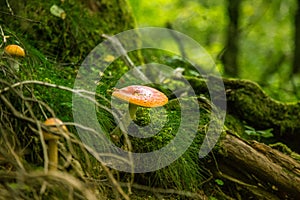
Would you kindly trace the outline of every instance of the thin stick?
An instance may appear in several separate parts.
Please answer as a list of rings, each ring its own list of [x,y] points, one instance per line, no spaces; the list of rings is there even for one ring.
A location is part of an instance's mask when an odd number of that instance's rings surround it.
[[[31,19],[22,17],[17,15],[11,15],[11,13],[7,12],[0,11],[0,13],[2,13],[6,15],[12,16],[16,18],[20,18],[19,19],[34,23],[42,23],[40,21],[36,21]]]
[[[149,82],[149,79],[135,66],[133,62],[128,55],[126,50],[124,48],[121,43],[116,37],[112,37],[105,34],[102,34],[101,36],[109,40],[113,46],[114,49],[120,54],[121,54],[124,61],[130,68],[131,69],[133,70],[133,74],[134,74],[136,78],[139,78],[146,82]]]
[[[124,57],[124,60],[127,65],[132,69],[136,67],[135,66],[133,62],[127,54],[127,52],[124,48],[121,43],[116,37],[112,37],[105,34],[102,34],[101,36],[107,39],[112,43],[115,50]]]
[[[14,13],[8,1],[9,0],[6,0],[6,3],[9,10],[12,16],[13,14],[14,16]]]
[[[3,38],[3,42],[0,46],[1,48],[4,42],[4,44],[7,42],[6,37],[4,34],[1,24],[0,27],[1,34]]]
[[[0,94],[10,90],[12,88],[28,84],[34,84],[46,86],[64,90],[74,93],[93,102],[94,103],[98,106],[113,114],[110,109],[98,103],[93,97],[96,96],[108,101],[105,97],[94,92],[91,92],[86,90],[78,89],[78,90],[63,86],[49,83],[36,80],[27,80],[19,82],[4,88],[1,91],[0,89]],[[83,95],[86,94],[90,95],[91,96]]]

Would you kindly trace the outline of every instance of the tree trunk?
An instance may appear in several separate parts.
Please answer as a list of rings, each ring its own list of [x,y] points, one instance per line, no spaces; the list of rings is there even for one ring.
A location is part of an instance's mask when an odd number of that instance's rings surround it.
[[[227,32],[226,41],[226,45],[223,54],[221,58],[222,61],[224,66],[225,74],[229,75],[230,76],[237,77],[238,75],[238,55],[239,49],[238,45],[239,39],[239,28],[238,24],[239,20],[239,13],[241,1],[239,0],[234,0],[230,1],[228,0],[227,2],[228,4],[227,9],[229,17],[229,22]]]
[[[295,73],[299,73],[300,71],[300,64],[299,60],[300,56],[300,0],[298,0],[297,3],[297,8],[296,13],[294,19],[295,20],[294,23],[295,30],[294,35],[294,49],[293,64],[293,68],[292,72]]]

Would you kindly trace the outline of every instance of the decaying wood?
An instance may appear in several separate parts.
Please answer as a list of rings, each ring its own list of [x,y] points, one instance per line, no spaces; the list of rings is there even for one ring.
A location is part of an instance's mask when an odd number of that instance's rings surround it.
[[[295,198],[300,196],[300,164],[296,161],[288,156],[264,144],[253,141],[248,142],[230,134],[228,134],[221,140],[220,144],[221,148],[218,152],[224,160],[234,168],[240,171],[243,171],[250,175],[255,177],[262,182],[267,183],[272,186],[275,190],[282,191]]]

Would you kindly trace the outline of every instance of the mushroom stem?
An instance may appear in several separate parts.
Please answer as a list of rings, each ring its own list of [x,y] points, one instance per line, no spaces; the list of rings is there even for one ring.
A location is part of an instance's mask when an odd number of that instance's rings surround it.
[[[8,62],[11,68],[12,68],[18,72],[20,67],[19,64],[20,63],[16,60],[9,60]]]
[[[49,166],[48,164],[49,168],[49,171],[52,171],[57,169],[58,161],[58,148],[57,144],[58,140],[56,139],[52,139],[48,141],[48,150]]]
[[[50,132],[43,131],[43,134],[44,138],[48,143],[48,155],[49,161],[48,165],[49,171],[53,171],[57,169],[58,163],[58,148],[57,144],[60,137],[57,135],[53,134]],[[66,133],[68,133],[68,131],[65,125],[63,125],[63,122],[57,118],[48,118],[44,123],[44,125],[49,126],[49,130],[53,132],[57,132],[62,131]]]
[[[139,107],[135,104],[129,103],[129,113],[132,120],[136,120],[136,115],[137,107]]]

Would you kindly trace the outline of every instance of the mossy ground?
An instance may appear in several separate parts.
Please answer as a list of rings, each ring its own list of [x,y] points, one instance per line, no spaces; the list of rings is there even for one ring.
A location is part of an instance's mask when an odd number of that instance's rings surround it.
[[[145,108],[139,107],[136,114],[138,118],[128,126],[128,130],[129,134],[140,134],[149,138],[145,138],[129,137],[132,147],[132,152],[151,152],[160,149],[169,143],[176,135],[181,122],[181,108],[178,100],[173,93],[161,84],[151,84],[159,90],[164,91],[169,98],[169,103],[162,109]],[[199,122],[198,133],[192,144],[181,157],[170,165],[158,171],[144,174],[136,174],[135,178],[137,182],[154,187],[173,188],[180,190],[188,190],[195,191],[201,187],[201,183],[208,178],[208,172],[198,159],[199,149],[206,131],[205,126],[209,123],[210,117],[210,111],[200,106],[200,110],[201,118]],[[101,82],[98,83],[97,91],[108,99],[111,99],[111,92],[114,86],[121,76],[129,70],[123,63],[122,67],[110,66],[102,77]],[[164,54],[160,51],[146,50],[148,51],[142,51],[141,55],[147,55],[146,58],[166,64],[173,62],[172,68],[184,67],[188,70],[189,64],[169,54]],[[103,129],[108,131],[107,135],[116,128],[117,125],[112,116],[103,110],[98,111],[99,122],[103,125]],[[173,87],[179,87],[183,83],[179,80],[168,80]],[[122,148],[125,142],[122,138],[122,133],[118,140],[115,144]],[[123,112],[128,108],[128,104],[123,102],[117,102],[121,105]],[[197,97],[179,99],[188,103]],[[100,102],[104,103],[100,98]],[[134,124],[138,125],[139,129]]]
[[[205,134],[205,128],[199,128],[199,132],[192,144],[184,154],[177,160],[170,165],[155,172],[135,175],[135,182],[153,187],[172,188],[179,190],[197,191],[201,187],[201,183],[208,178],[208,173],[197,157],[200,145]],[[172,93],[169,93],[170,101],[165,107],[167,111],[162,115],[147,108],[139,108],[137,114],[137,119],[136,123],[142,127],[147,125],[151,131],[158,132],[155,136],[148,139],[141,139],[131,138],[134,152],[148,152],[159,149],[164,146],[176,136],[180,122],[180,106],[176,98],[172,97]],[[55,73],[57,69],[62,66],[53,64],[44,59],[41,52],[26,50],[32,56],[23,60],[21,68],[19,72],[15,72],[20,78],[20,80],[36,79],[47,82],[72,87],[72,82],[74,78],[74,72],[65,70],[60,73]],[[57,116],[65,121],[72,121],[71,109],[72,105],[71,101],[72,95],[70,92],[64,91],[57,88],[46,87],[42,85],[30,85],[30,89],[32,89],[37,99],[46,102],[53,110]],[[128,69],[122,61],[116,61],[106,73],[109,75],[98,83],[97,91],[102,95],[109,99],[111,98],[111,91],[120,74],[124,73]],[[37,138],[33,141],[29,141],[30,139],[21,138],[21,144],[33,150],[26,157],[28,163],[35,166],[30,170],[42,169],[43,163],[42,148],[40,142]],[[100,178],[104,176],[98,161],[90,156],[86,157],[79,146],[75,147],[75,156],[80,162],[85,172],[89,174],[94,178]],[[99,121],[109,135],[110,131],[115,128],[116,124],[110,113],[100,109],[98,113]],[[210,114],[207,110],[199,108],[202,116],[198,127],[203,127],[208,123]],[[33,111],[38,119],[43,120],[45,115],[51,115],[51,113],[41,113],[38,108],[33,107]],[[44,195],[53,196],[57,188],[55,188]],[[99,99],[100,104],[110,107],[103,99]],[[119,181],[126,181],[127,174],[122,176]],[[70,131],[76,133],[75,127],[69,126]],[[6,66],[5,55],[1,66]],[[32,65],[33,62],[40,65],[38,67]],[[191,99],[187,98],[182,101],[188,101]],[[151,127],[151,123],[157,124]],[[178,81],[173,84],[180,84]],[[19,125],[20,130],[23,127]]]
[[[56,1],[43,2],[28,1],[26,7],[23,3],[14,2],[11,6],[16,9],[16,14],[22,18],[5,14],[5,20],[0,20],[5,35],[10,36],[6,44],[1,40],[2,45],[13,43],[19,44],[25,49],[27,56],[22,60],[19,72],[11,71],[8,64],[9,56],[2,54],[0,64],[2,70],[1,79],[8,82],[7,86],[22,80],[38,80],[72,88],[79,68],[82,61],[95,46],[103,40],[101,33],[112,34],[134,27],[134,22],[126,9],[121,6],[113,6],[114,1],[110,2],[102,1],[103,6],[97,11],[92,10],[81,1],[77,2],[69,1],[57,4],[66,11],[67,16],[65,20],[50,14],[49,9]],[[209,172],[204,166],[205,160],[198,160],[199,149],[205,135],[207,125],[210,120],[210,112],[206,105],[199,102],[199,110],[201,117],[199,121],[197,134],[192,143],[182,156],[170,165],[158,171],[135,175],[135,182],[151,187],[172,188],[178,190],[185,190],[194,192],[201,189],[202,185],[210,176]],[[17,93],[12,92],[10,97],[15,107],[26,115],[40,121],[54,114],[65,122],[72,122],[72,92],[42,85],[31,84],[18,88]],[[180,115],[181,109],[178,103],[178,97],[166,85],[160,84],[151,85],[162,91],[168,96],[170,101],[164,108],[166,112],[161,112],[139,107],[135,123],[142,127],[147,127],[156,133],[153,137],[145,139],[130,138],[134,152],[148,152],[157,150],[166,145],[176,136],[180,122]],[[73,133],[71,140],[62,140],[60,144],[61,163],[60,170],[70,175],[70,169],[74,165],[69,163],[70,151],[72,157],[79,161],[84,173],[88,178],[83,180],[84,183],[94,185],[94,192],[99,193],[102,198],[114,197],[112,190],[100,181],[108,178],[98,160],[87,153],[77,139],[76,130],[71,124],[68,129]],[[43,150],[40,138],[31,131],[33,124],[14,117],[13,123],[17,128],[13,127],[19,148],[26,152],[22,158],[28,172],[42,171],[44,166]],[[163,51],[146,50],[141,52],[131,52],[130,56],[137,66],[145,63],[156,62],[168,65],[175,69],[180,67],[184,70],[183,74],[191,76],[197,73],[190,64],[177,56]],[[97,88],[96,92],[103,97],[96,99],[100,104],[110,109],[111,92],[122,75],[130,69],[121,59],[117,59],[102,75],[100,81],[96,79]],[[100,124],[108,136],[117,125],[110,112],[99,109],[97,115]],[[58,183],[58,185],[47,190],[43,195],[48,198],[54,195],[60,198],[66,198],[63,185],[65,181],[57,177],[47,181],[51,184]],[[34,196],[44,179],[40,178],[38,183],[27,182],[21,188],[13,183],[8,183],[10,187],[21,193],[31,193],[27,196]],[[179,79],[170,79],[164,81],[172,88],[179,88],[185,84]],[[112,170],[113,175],[120,181],[127,181],[129,174],[120,174]],[[30,103],[30,109],[26,110],[28,103],[19,93],[27,97],[37,100]],[[187,102],[195,99],[198,97],[185,97],[180,100]],[[157,77],[148,71],[142,71],[150,77]],[[45,102],[48,107],[41,106],[37,101]],[[118,145],[123,146],[122,140]],[[76,194],[80,197],[80,190]],[[74,177],[79,176],[76,172]]]

